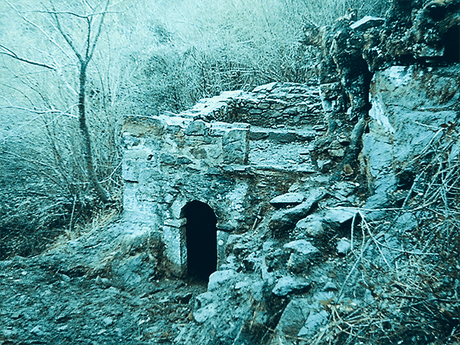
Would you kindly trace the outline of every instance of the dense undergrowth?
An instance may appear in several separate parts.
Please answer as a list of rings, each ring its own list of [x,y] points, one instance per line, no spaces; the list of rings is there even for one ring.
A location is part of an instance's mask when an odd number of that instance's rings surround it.
[[[155,114],[161,111],[178,112],[192,105],[201,98],[215,95],[225,90],[248,89],[272,81],[315,82],[316,52],[301,44],[303,22],[311,21],[319,25],[329,24],[351,7],[359,9],[360,15],[382,15],[390,1],[329,0],[321,2],[310,0],[231,1],[203,1],[183,0],[178,2],[160,1],[155,2],[127,1],[111,5],[92,63],[88,68],[88,116],[96,174],[119,208],[122,190],[120,174],[122,144],[121,123],[125,114]],[[51,2],[18,1],[1,3],[0,24],[8,35],[1,36],[0,79],[0,160],[2,164],[0,198],[1,259],[16,254],[25,255],[39,253],[60,229],[73,229],[75,225],[88,220],[102,205],[94,199],[84,167],[76,117],[75,78],[75,61],[71,59],[65,43],[51,23],[49,10]],[[84,29],[71,13],[94,13],[104,2],[78,4],[70,1],[55,4],[63,14],[63,26],[76,40]],[[23,58],[57,67],[55,71],[11,59],[11,51]]]

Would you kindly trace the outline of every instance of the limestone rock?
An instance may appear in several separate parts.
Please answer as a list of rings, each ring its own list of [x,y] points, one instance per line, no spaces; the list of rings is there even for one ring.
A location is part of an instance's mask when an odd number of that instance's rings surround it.
[[[301,193],[288,193],[276,197],[271,200],[270,204],[276,208],[280,208],[288,206],[297,205],[301,203],[305,200],[305,195]]]
[[[277,210],[270,220],[269,225],[270,229],[278,231],[285,231],[289,229],[294,227],[299,220],[307,215],[313,205],[323,198],[326,194],[324,190],[320,188],[315,188],[310,190],[305,200],[299,205],[293,208],[285,210]]]
[[[290,276],[286,276],[279,279],[272,291],[272,293],[278,296],[285,296],[291,293],[299,293],[307,291],[311,287],[311,283],[304,279]]]

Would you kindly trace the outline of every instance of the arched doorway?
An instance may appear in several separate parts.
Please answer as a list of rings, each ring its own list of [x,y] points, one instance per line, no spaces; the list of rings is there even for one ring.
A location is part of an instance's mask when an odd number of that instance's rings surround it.
[[[217,231],[216,226],[217,220],[213,210],[207,204],[197,201],[192,201],[183,208],[183,217],[187,219],[186,230],[187,262],[188,277],[195,277],[204,280],[208,280],[210,274],[216,271],[217,261]]]

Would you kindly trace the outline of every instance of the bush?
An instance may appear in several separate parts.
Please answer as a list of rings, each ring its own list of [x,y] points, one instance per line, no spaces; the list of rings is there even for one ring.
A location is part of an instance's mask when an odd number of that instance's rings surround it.
[[[142,12],[152,21],[148,30],[151,40],[133,55],[140,67],[136,76],[139,88],[137,98],[145,100],[147,104],[143,111],[155,113],[165,110],[177,112],[191,106],[199,99],[216,95],[222,91],[239,89],[248,90],[265,83],[276,81],[307,83],[313,83],[317,80],[314,72],[315,58],[315,51],[300,44],[303,23],[307,20],[319,25],[327,25],[344,14],[349,7],[359,9],[359,15],[383,15],[389,5],[389,1],[345,1],[282,0],[235,1],[230,2],[210,0],[197,2],[189,0],[183,0],[173,5],[159,6],[153,9],[143,8]],[[151,11],[163,14],[158,19]]]
[[[224,90],[251,89],[258,85],[274,81],[314,82],[315,52],[300,43],[303,21],[309,20],[321,25],[331,23],[349,7],[360,7],[362,14],[382,14],[388,2],[371,1],[261,0],[250,1],[181,0],[172,2],[150,2],[126,1],[115,4],[108,16],[88,72],[87,108],[96,175],[119,205],[122,187],[120,174],[121,154],[121,124],[124,114],[155,114],[162,111],[179,112],[204,97],[214,96]],[[42,11],[47,2],[17,0],[13,7],[0,2],[3,30],[9,34],[2,37],[0,44],[31,60],[59,66],[55,73],[38,66],[26,65],[0,54],[0,136],[2,173],[0,178],[6,187],[0,190],[0,196],[4,202],[0,206],[0,239],[4,244],[11,238],[19,239],[26,233],[34,234],[41,233],[43,238],[52,238],[51,232],[57,227],[70,228],[87,220],[98,205],[92,198],[84,166],[76,116],[76,100],[74,92],[78,84],[75,78],[75,62],[65,41],[50,23],[50,14]],[[65,30],[79,41],[78,32],[86,29],[74,18],[64,23]],[[85,11],[85,6],[69,1],[57,3],[60,10]],[[28,244],[31,238],[23,242],[28,249],[14,249],[12,253],[36,253],[40,246]],[[8,250],[2,247],[0,257],[8,256]]]

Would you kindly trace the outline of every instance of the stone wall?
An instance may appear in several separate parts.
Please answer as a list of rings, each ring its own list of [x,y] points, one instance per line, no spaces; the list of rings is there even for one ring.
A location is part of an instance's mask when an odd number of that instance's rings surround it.
[[[222,106],[222,98],[227,99],[229,104],[238,98],[223,95],[220,100],[215,98],[200,102],[201,112],[195,108],[178,116],[162,115],[153,117],[135,116],[126,117],[124,123],[125,152],[123,163],[123,176],[125,187],[123,200],[124,210],[139,226],[152,228],[165,244],[165,252],[170,262],[172,271],[182,275],[186,270],[185,221],[182,211],[188,203],[196,200],[205,203],[213,209],[217,219],[218,243],[225,243],[229,233],[241,233],[251,229],[272,198],[288,191],[289,186],[315,172],[316,168],[310,158],[311,141],[322,133],[322,126],[316,126],[316,120],[311,125],[296,129],[255,127],[247,123],[228,123],[208,120],[218,110],[220,118],[229,118],[229,113],[225,113],[222,108],[234,114],[235,108]],[[219,262],[225,262],[225,248],[218,248]],[[263,123],[264,115],[254,116],[255,123]],[[316,117],[315,104],[304,107],[312,109],[312,117]],[[264,90],[271,89],[274,85],[258,88]],[[246,105],[254,98],[249,97]],[[240,94],[241,99],[247,99]]]
[[[302,84],[290,83],[281,83],[275,82],[269,84],[263,85],[256,88],[251,92],[235,91],[224,92],[220,95],[209,99],[204,99],[199,102],[189,110],[183,113],[183,115],[200,116],[207,120],[215,120],[229,123],[242,122],[257,126],[268,128],[277,128],[281,127],[292,128],[296,128],[322,124],[323,118],[322,113],[323,113],[321,101],[318,88]]]

